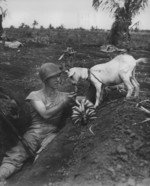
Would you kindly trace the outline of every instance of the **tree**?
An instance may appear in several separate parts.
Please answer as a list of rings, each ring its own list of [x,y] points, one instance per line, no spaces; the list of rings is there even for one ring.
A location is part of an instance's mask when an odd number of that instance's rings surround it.
[[[41,25],[40,28],[40,30],[44,30],[45,29],[44,26]]]
[[[3,32],[3,25],[2,27],[3,18],[5,18],[7,14],[7,10],[6,6],[7,8],[6,1],[7,0],[0,0],[0,38]]]
[[[112,25],[108,40],[109,40],[109,43],[117,46],[120,43],[118,42],[123,40],[128,43],[130,40],[129,26],[132,24],[132,18],[138,14],[139,14],[142,9],[143,11],[145,7],[148,6],[148,0],[93,0],[93,6],[97,11],[100,6],[103,10],[109,10],[112,15],[115,19],[114,23]]]
[[[54,28],[51,23],[49,26],[49,29],[54,29]]]
[[[33,29],[39,24],[35,19],[33,23],[32,26],[33,24]]]
[[[64,30],[65,28],[63,24],[61,24],[61,25],[56,28],[56,29],[60,30]]]
[[[25,23],[20,23],[22,24],[18,27],[20,28],[21,28],[21,29],[25,27]]]

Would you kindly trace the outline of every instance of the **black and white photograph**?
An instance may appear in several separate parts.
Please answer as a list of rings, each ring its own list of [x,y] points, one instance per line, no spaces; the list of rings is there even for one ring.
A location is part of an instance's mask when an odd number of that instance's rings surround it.
[[[118,186],[150,186],[150,0],[0,0],[0,186]]]

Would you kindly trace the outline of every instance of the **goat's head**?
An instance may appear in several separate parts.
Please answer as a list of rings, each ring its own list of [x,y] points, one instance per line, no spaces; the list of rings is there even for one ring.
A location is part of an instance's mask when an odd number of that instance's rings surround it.
[[[67,73],[68,77],[72,84],[72,86],[73,84],[75,88],[75,92],[77,92],[77,84],[80,78],[79,74],[77,73],[77,69],[75,68],[71,68],[71,69],[64,71]]]
[[[73,85],[76,85],[78,82],[80,78],[79,74],[77,73],[77,69],[75,68],[71,68],[71,69],[64,71],[67,73],[68,77]]]

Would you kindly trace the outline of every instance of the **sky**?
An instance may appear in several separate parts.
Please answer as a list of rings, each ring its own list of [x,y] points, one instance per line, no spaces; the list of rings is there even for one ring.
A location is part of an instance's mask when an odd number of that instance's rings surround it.
[[[24,23],[31,26],[34,20],[38,22],[40,26],[48,27],[51,23],[55,27],[62,25],[66,28],[77,28],[81,27],[89,30],[92,26],[97,27],[100,29],[110,29],[112,24],[114,20],[111,14],[107,12],[100,9],[97,12],[92,6],[92,0],[7,0],[8,14],[3,23],[3,28],[8,27],[12,25],[17,27]],[[142,29],[150,29],[150,1],[149,6],[137,16],[133,19],[133,23],[140,21],[139,28]]]

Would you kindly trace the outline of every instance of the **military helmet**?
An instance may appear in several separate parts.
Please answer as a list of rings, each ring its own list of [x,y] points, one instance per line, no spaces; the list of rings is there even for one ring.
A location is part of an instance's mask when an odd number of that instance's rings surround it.
[[[49,78],[59,74],[61,73],[61,71],[58,65],[57,65],[53,63],[46,63],[42,65],[39,71],[39,75],[41,80],[44,82]]]

